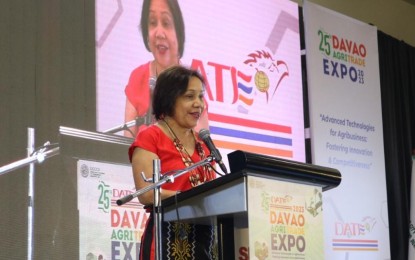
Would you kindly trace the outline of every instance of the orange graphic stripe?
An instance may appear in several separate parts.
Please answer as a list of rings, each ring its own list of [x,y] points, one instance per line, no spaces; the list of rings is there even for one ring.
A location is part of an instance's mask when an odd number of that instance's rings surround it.
[[[242,95],[239,95],[239,99],[246,104],[250,106],[253,104],[253,99],[249,99]]]

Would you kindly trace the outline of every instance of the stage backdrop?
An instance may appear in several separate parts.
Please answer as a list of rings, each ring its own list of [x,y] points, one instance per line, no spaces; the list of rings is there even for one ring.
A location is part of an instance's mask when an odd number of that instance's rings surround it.
[[[304,13],[307,69],[310,109],[311,138],[313,163],[339,169],[343,177],[341,186],[324,194],[325,259],[390,259],[386,185],[385,180],[384,156],[377,39],[377,28],[342,15],[306,1],[303,8]]]
[[[269,1],[202,1],[180,0],[180,4],[185,24],[185,44],[182,64],[200,70],[207,80],[206,98],[209,105],[209,121],[212,137],[227,162],[226,154],[237,149],[305,162],[301,61],[297,4],[287,0]],[[124,91],[131,71],[140,65],[153,59],[152,55],[145,49],[139,27],[142,1],[96,1],[97,33],[97,131],[104,131],[124,123],[125,96]]]
[[[209,124],[213,139],[227,164],[226,154],[237,149],[305,162],[301,60],[298,15],[298,5],[288,0],[250,1],[203,1],[179,0],[184,19],[186,38],[182,64],[200,70],[207,80],[206,98],[209,105]],[[124,123],[125,96],[124,90],[132,70],[144,63],[150,62],[154,58],[145,48],[139,27],[142,4],[141,0],[96,1],[97,113],[97,131],[105,131]],[[99,188],[107,190],[104,194],[112,202],[133,188],[132,173],[103,164],[94,165],[90,162],[80,162],[79,167],[94,167],[105,170],[106,174],[101,177],[105,183],[101,183],[99,178],[83,179],[79,197],[86,191],[90,191],[90,198],[85,198],[89,204],[80,204],[80,224],[81,238],[80,256],[101,254],[121,259],[136,255],[139,241],[131,228],[139,228],[140,233],[143,211],[131,206],[126,208],[108,205],[107,212],[99,208],[98,200],[102,194]],[[91,216],[99,220],[99,226],[90,227]],[[89,238],[95,233],[101,237],[94,242]]]

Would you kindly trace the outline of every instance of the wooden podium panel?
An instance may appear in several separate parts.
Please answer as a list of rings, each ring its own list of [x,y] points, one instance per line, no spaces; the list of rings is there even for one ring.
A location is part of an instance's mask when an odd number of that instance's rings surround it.
[[[248,217],[249,209],[248,201],[252,199],[250,192],[249,181],[258,178],[266,183],[271,181],[285,182],[303,187],[316,187],[316,190],[325,191],[337,187],[341,181],[341,175],[339,171],[335,169],[308,164],[239,151],[235,151],[228,155],[231,173],[194,188],[188,191],[180,193],[175,197],[168,198],[162,202],[164,221],[183,221],[200,224],[207,224],[218,226],[220,259],[235,259],[234,250],[234,227],[249,228],[249,221]],[[253,204],[260,204],[262,201],[258,201]]]

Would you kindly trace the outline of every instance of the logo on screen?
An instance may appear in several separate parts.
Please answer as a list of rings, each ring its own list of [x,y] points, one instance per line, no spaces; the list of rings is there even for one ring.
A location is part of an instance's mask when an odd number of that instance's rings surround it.
[[[81,175],[82,177],[87,178],[89,175],[89,168],[86,164],[82,164],[80,169]]]
[[[239,93],[238,98],[243,104],[238,106],[238,111],[244,113],[248,113],[248,107],[252,105],[254,101],[253,95],[258,94],[253,91],[254,87],[261,95],[265,95],[267,103],[277,94],[277,90],[280,86],[283,79],[289,76],[288,64],[282,60],[276,60],[267,50],[258,50],[246,55],[249,57],[244,62],[252,71],[252,75],[241,73],[243,72],[238,72],[238,89]]]
[[[379,241],[376,239],[368,239],[367,237],[373,232],[377,222],[376,218],[369,216],[364,216],[361,222],[345,222],[341,221],[335,223],[335,232],[336,238],[332,240],[332,249],[336,251],[378,251]]]

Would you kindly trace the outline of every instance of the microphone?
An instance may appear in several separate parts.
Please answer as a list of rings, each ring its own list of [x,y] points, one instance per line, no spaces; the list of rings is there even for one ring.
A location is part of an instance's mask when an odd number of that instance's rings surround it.
[[[210,136],[210,134],[209,130],[205,129],[201,129],[199,132],[199,137],[201,138],[208,148],[211,154],[219,165],[222,171],[226,174],[227,172],[226,166],[224,164],[222,160],[222,157],[219,151],[215,146]]]
[[[148,125],[152,124],[154,120],[154,118],[152,112],[152,105],[153,93],[156,83],[156,77],[150,77],[149,82],[150,98],[150,102],[149,107],[145,116],[145,124]]]

